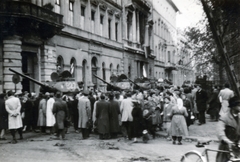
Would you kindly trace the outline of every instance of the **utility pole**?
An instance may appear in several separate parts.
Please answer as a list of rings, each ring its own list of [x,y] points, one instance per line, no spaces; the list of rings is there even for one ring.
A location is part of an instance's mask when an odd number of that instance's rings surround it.
[[[220,36],[220,32],[218,30],[214,21],[213,16],[207,4],[206,0],[201,0],[201,2],[203,6],[203,8],[207,16],[211,30],[213,34],[214,39],[217,45],[219,53],[220,53],[224,60],[226,65],[226,72],[227,72],[230,83],[233,87],[233,89],[238,97],[240,97],[240,93],[239,91],[240,85],[238,80],[237,79],[236,74],[234,70],[234,66],[231,63],[229,57],[227,53],[226,46],[225,48],[222,40]]]

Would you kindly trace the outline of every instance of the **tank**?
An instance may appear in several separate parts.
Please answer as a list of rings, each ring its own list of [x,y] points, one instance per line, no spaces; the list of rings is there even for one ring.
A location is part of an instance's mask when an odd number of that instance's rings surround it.
[[[140,90],[138,89],[147,90],[154,89],[156,88],[156,84],[155,81],[148,78],[138,78],[133,81],[130,79],[128,80],[131,81],[134,85],[133,89]]]
[[[72,76],[70,72],[68,71],[63,71],[62,73],[58,74],[57,72],[53,72],[51,75],[51,77],[52,81],[44,83],[40,82],[37,80],[25,75],[10,68],[9,69],[10,71],[33,82],[38,85],[41,86],[40,91],[41,92],[43,93],[48,92],[52,92],[54,93],[58,91],[62,92],[63,94],[72,93],[76,93],[80,92],[80,88],[79,88],[78,84]]]
[[[102,81],[106,84],[107,84],[107,91],[131,91],[132,89],[132,84],[130,83],[125,75],[126,74],[122,74],[119,76],[112,75],[110,78],[111,82],[108,82],[101,78],[96,75],[93,74],[96,78]]]

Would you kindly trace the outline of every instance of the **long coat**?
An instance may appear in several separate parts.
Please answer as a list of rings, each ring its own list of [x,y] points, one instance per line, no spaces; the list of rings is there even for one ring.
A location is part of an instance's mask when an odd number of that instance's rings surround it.
[[[240,120],[239,116],[236,120],[230,112],[229,112],[220,117],[218,124],[218,137],[220,141],[219,148],[219,150],[224,150],[229,151],[229,149],[228,144],[224,141],[228,140],[231,140],[232,142],[239,143],[240,139],[240,128],[239,126]],[[216,160],[216,162],[224,162],[228,160],[229,158],[229,154],[225,153],[222,153],[218,152]],[[239,154],[240,150],[239,149],[235,152]]]
[[[4,99],[0,99],[0,129],[7,129],[8,127],[8,113],[5,108],[5,100]]]
[[[129,122],[133,121],[132,112],[133,107],[132,100],[132,99],[128,97],[128,98],[122,100],[120,107],[120,111],[122,116],[121,119],[122,122],[131,121]]]
[[[141,103],[139,104],[135,104],[135,105],[132,111],[133,121],[133,137],[140,137],[142,134],[142,132],[144,124],[143,121],[144,123],[143,118],[143,113],[141,107]]]
[[[28,98],[26,102],[22,104],[22,109],[25,114],[23,121],[24,125],[32,125],[33,121],[33,114],[32,116],[33,109],[33,105],[34,107],[32,100],[29,99]]]
[[[53,114],[53,105],[55,101],[54,98],[49,98],[47,102],[46,113],[46,126],[50,127],[54,126],[55,122],[56,122],[55,117]]]
[[[17,129],[22,127],[23,126],[22,121],[21,114],[20,110],[21,112],[21,104],[19,98],[13,97],[15,96],[11,96],[6,100],[5,105],[6,110],[8,113],[8,128],[11,129]]]
[[[220,101],[218,95],[218,90],[214,90],[211,95],[208,101],[209,107],[208,111],[206,112],[211,115],[216,115],[219,111],[221,106]]]
[[[175,105],[175,107],[174,105],[170,114],[171,117],[172,115],[171,127],[170,134],[173,136],[188,136],[187,124],[186,123],[185,117],[189,116],[188,115],[187,111],[185,107],[182,106],[184,105],[178,106],[180,105]],[[177,101],[180,102],[182,101]]]
[[[110,111],[110,116],[109,120],[110,124],[110,133],[116,133],[120,131],[119,121],[118,117],[119,119],[120,110],[120,106],[118,102],[113,100],[111,100],[109,101]]]
[[[196,98],[197,110],[200,111],[206,111],[207,107],[208,96],[206,91],[202,90],[198,91],[196,93]]]
[[[109,133],[109,129],[110,123],[109,125],[110,111],[110,103],[105,101],[106,100],[100,100],[100,101],[96,103],[96,114],[97,124],[98,132],[101,134],[105,134]]]
[[[60,98],[57,98],[53,105],[53,110],[52,110],[55,115],[56,119],[56,127],[59,129],[64,129],[65,127],[64,122],[66,119],[68,115],[68,112],[67,103]]]
[[[81,128],[87,128],[87,123],[91,118],[91,108],[90,99],[89,101],[88,97],[84,96],[85,97],[80,98],[78,102],[78,110],[79,114],[78,127]]]
[[[45,100],[44,98],[40,100],[39,107],[38,120],[38,124],[36,125],[41,126],[46,126],[46,98]]]

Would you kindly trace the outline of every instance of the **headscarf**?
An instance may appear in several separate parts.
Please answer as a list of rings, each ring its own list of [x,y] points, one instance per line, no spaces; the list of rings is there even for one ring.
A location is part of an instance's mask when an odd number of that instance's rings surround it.
[[[181,98],[178,98],[177,101],[177,105],[178,109],[183,109],[183,102]]]

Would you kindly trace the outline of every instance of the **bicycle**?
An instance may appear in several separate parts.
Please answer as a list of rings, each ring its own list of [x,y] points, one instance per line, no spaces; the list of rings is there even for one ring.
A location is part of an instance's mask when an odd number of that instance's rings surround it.
[[[240,162],[240,158],[238,157],[237,159],[234,155],[231,148],[230,151],[218,150],[212,149],[208,149],[205,145],[209,144],[212,141],[208,141],[208,142],[199,143],[195,146],[198,147],[205,147],[204,151],[202,153],[198,151],[194,150],[189,151],[184,154],[181,158],[181,162],[210,162],[208,154],[208,151],[219,152],[225,153],[229,153],[231,158],[230,159],[228,162]],[[239,145],[236,146],[239,147]]]

